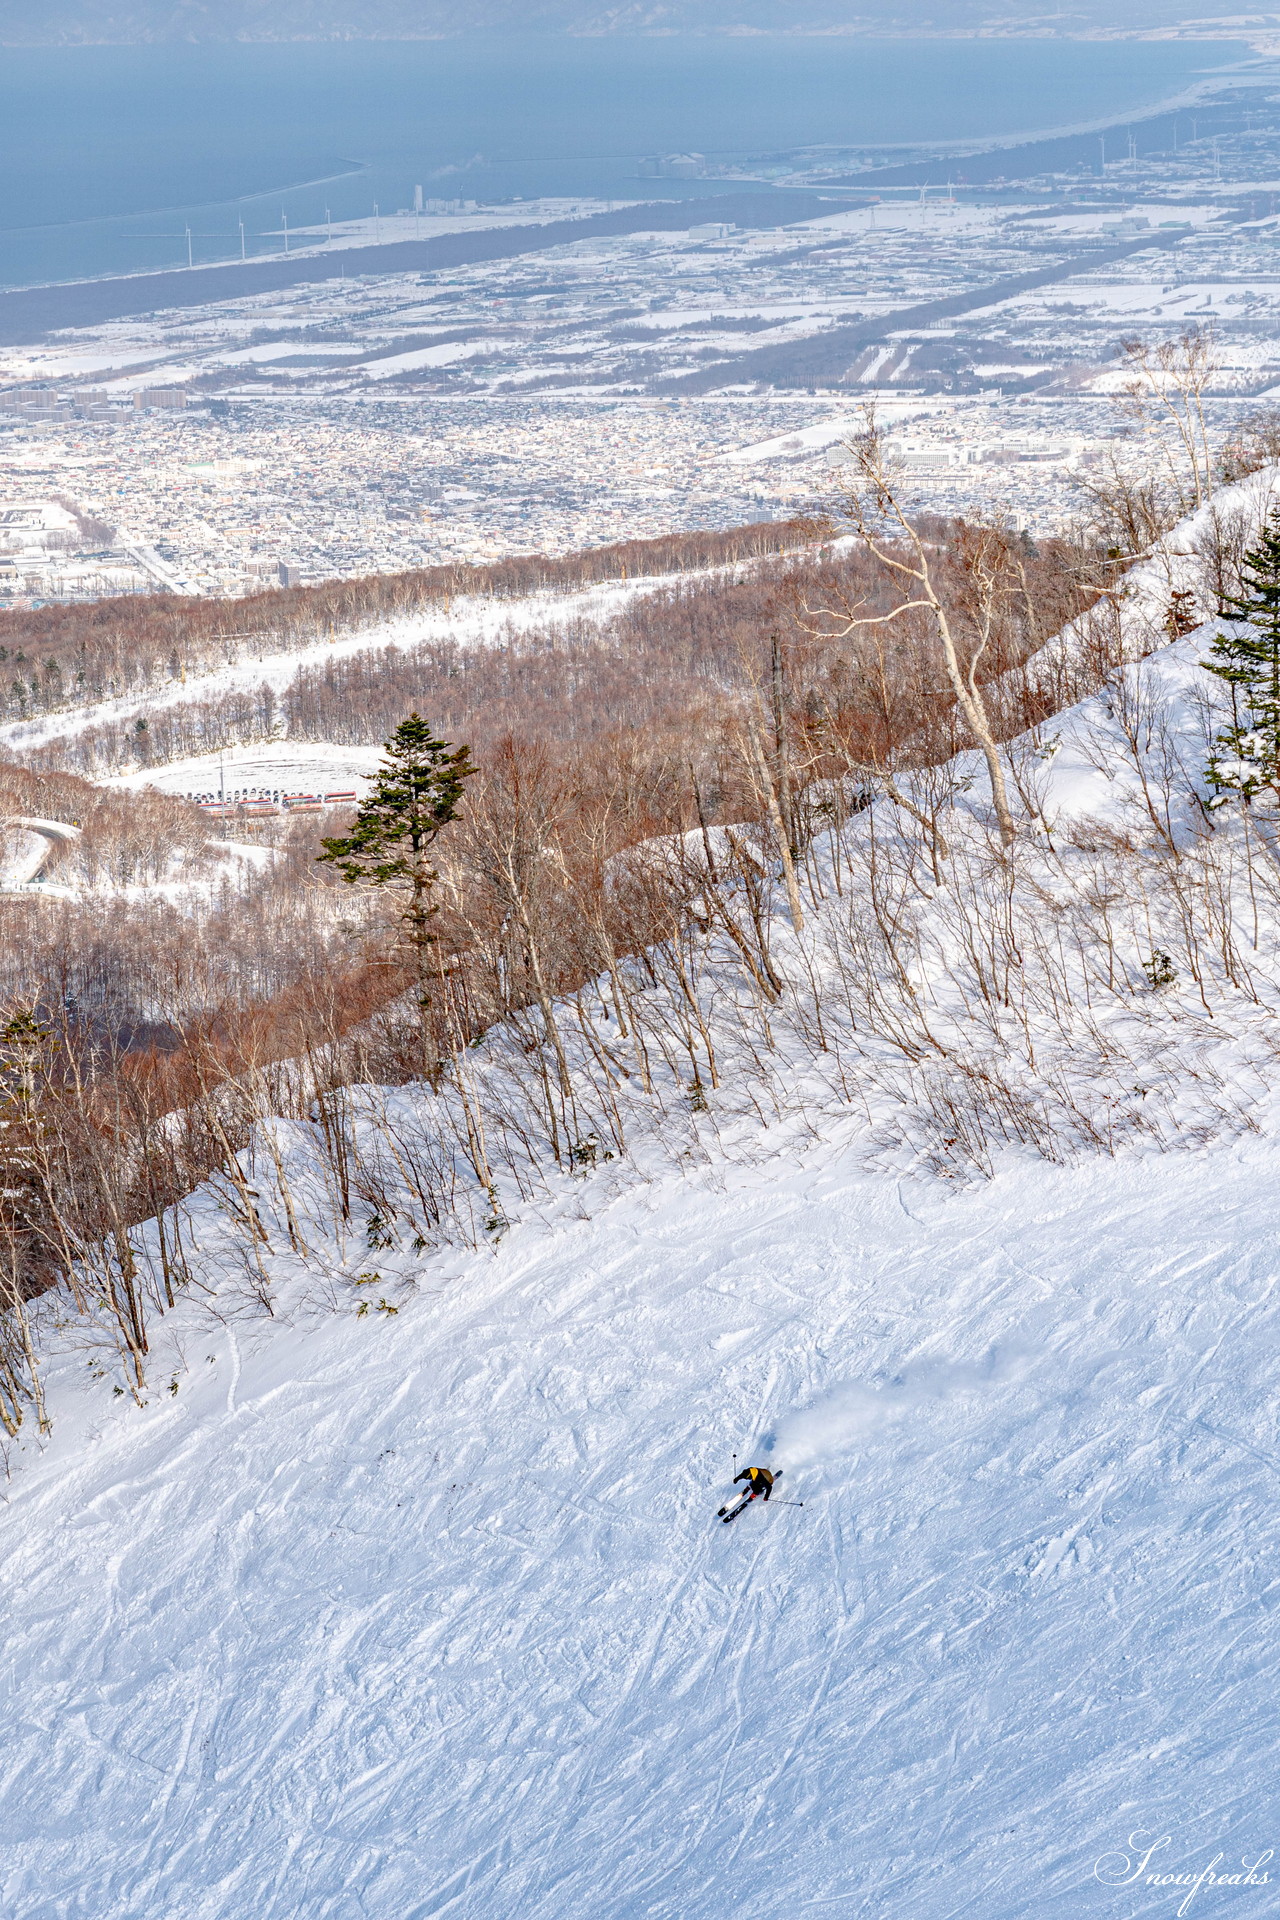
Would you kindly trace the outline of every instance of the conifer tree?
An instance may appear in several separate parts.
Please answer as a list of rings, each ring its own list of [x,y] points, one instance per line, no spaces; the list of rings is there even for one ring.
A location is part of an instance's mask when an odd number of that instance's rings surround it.
[[[1231,689],[1232,721],[1217,734],[1205,775],[1220,805],[1236,793],[1247,803],[1269,788],[1280,797],[1280,514],[1276,514],[1264,529],[1258,545],[1246,555],[1242,569],[1244,592],[1225,601],[1228,613],[1238,624],[1236,633],[1217,635],[1204,666]]]
[[[387,756],[359,809],[349,835],[324,839],[319,860],[334,863],[346,882],[407,890],[408,900],[400,919],[414,962],[424,1072],[430,1074],[432,1064],[429,1027],[431,952],[435,938],[431,925],[436,909],[430,894],[438,875],[431,863],[431,851],[442,830],[456,818],[465,780],[475,772],[468,746],[454,748],[434,736],[428,723],[415,712],[399,724],[385,748]]]

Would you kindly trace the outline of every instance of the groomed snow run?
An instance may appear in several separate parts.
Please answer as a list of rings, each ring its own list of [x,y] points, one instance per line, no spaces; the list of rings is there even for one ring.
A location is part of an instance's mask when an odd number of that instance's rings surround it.
[[[15,1473],[0,1529],[8,1627],[0,1907],[7,1919],[361,1920],[776,1920],[792,1914],[1113,1918],[1175,1912],[1183,1892],[1103,1885],[1134,1832],[1169,1841],[1154,1863],[1171,1871],[1261,1854],[1276,1836],[1279,1667],[1274,1143],[1057,1169],[1025,1161],[962,1193],[851,1173],[830,1150],[712,1179],[672,1177],[570,1225],[517,1228],[497,1252],[422,1278],[400,1312],[257,1330],[185,1318],[146,1408],[56,1389],[62,1421],[47,1456]],[[787,1467],[774,1504],[717,1525],[733,1454]],[[1275,1913],[1266,1887],[1204,1902],[1204,1912]],[[96,1443],[69,1472],[87,1425]]]
[[[518,635],[567,627],[577,622],[603,626],[640,597],[723,576],[733,578],[752,562],[733,562],[706,568],[601,581],[580,588],[539,590],[522,596],[473,595],[347,629],[342,634],[293,646],[272,646],[270,636],[258,636],[267,651],[240,656],[224,666],[191,673],[189,678],[82,705],[55,709],[32,718],[0,724],[0,752],[15,756],[72,739],[90,729],[124,722],[264,688],[278,694],[289,686],[302,669],[364,652],[390,648],[405,650],[449,639],[465,646],[500,645]],[[162,768],[134,768],[154,784]]]

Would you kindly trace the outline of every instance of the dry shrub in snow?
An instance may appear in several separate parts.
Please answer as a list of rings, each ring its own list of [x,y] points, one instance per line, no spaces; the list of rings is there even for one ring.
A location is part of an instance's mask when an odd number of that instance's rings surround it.
[[[216,946],[152,941],[144,996],[156,1029],[140,1046],[104,967],[95,1019],[60,998],[31,1118],[37,1192],[21,1257],[60,1276],[24,1313],[105,1357],[122,1391],[148,1393],[148,1322],[177,1296],[215,1288],[218,1312],[295,1310],[306,1300],[366,1311],[379,1248],[485,1244],[528,1210],[601,1204],[620,1183],[825,1144],[902,1174],[968,1180],[988,1175],[1007,1151],[1046,1156],[1180,1147],[1261,1123],[1273,1068],[1280,892],[1273,825],[1258,809],[1209,811],[1203,777],[1218,685],[1198,667],[1204,634],[1158,649],[1167,581],[1096,598],[1048,645],[1018,544],[1004,537],[971,549],[999,591],[963,600],[974,581],[962,540],[923,547],[955,610],[956,666],[979,691],[990,735],[985,755],[966,742],[927,611],[835,634],[786,621],[733,642],[734,683],[677,725],[592,724],[570,743],[508,734],[490,742],[459,819],[441,840],[429,1083],[406,969],[369,916],[336,939],[351,896],[327,883],[301,840],[261,865],[253,913],[227,907],[224,981]],[[13,1345],[10,1407],[34,1404],[34,1361]],[[1000,832],[987,771],[995,747],[1012,831]]]

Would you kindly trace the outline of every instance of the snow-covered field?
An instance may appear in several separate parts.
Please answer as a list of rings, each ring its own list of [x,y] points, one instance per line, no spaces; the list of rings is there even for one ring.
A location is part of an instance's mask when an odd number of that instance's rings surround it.
[[[1186,1890],[1114,1884],[1134,1833],[1163,1843],[1148,1871],[1241,1870],[1276,1841],[1280,1769],[1276,1240],[1273,1137],[1212,1153],[1051,1168],[1010,1158],[989,1184],[963,1192],[857,1172],[830,1143],[778,1154],[765,1169],[667,1178],[611,1204],[579,1186],[550,1223],[517,1229],[494,1255],[435,1265],[379,1257],[396,1314],[240,1327],[213,1301],[169,1324],[151,1403],[140,1410],[85,1382],[83,1356],[54,1385],[61,1425],[43,1461],[23,1451],[0,1523],[8,1631],[0,1902],[7,1918],[258,1920],[519,1915],[534,1920],[773,1920],[788,1914],[1172,1916]],[[736,1453],[786,1470],[774,1502],[725,1530],[714,1520]],[[1274,1884],[1202,1895],[1202,1912],[1276,1913]]]
[[[380,748],[337,743],[277,741],[233,748],[141,770],[102,783],[127,789],[153,788],[170,795],[234,793],[244,790],[258,790],[318,793],[339,789],[363,792],[384,755]]]

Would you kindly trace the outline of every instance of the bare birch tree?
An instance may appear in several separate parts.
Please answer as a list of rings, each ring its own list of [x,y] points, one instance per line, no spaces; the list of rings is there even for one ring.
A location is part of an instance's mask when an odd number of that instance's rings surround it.
[[[1165,453],[1165,463],[1186,510],[1201,507],[1213,488],[1214,463],[1204,405],[1206,391],[1218,368],[1216,336],[1211,329],[1189,325],[1176,339],[1150,344],[1134,337],[1122,342],[1120,350],[1129,377],[1124,388],[1127,407],[1139,428],[1151,434],[1160,426],[1173,429],[1173,445],[1181,457],[1181,462]]]
[[[949,685],[970,734],[986,764],[1002,845],[1011,846],[1018,832],[1009,805],[1000,754],[979,683],[979,669],[991,645],[995,624],[998,566],[994,539],[979,536],[965,564],[980,613],[975,639],[962,656],[953,625],[953,613],[939,591],[927,542],[902,503],[891,461],[872,412],[868,410],[865,431],[848,443],[853,472],[845,503],[845,517],[899,592],[898,603],[887,611],[862,615],[856,607],[805,607],[806,615],[822,620],[824,633],[836,640],[870,628],[884,628],[914,613],[924,614],[937,641]]]

